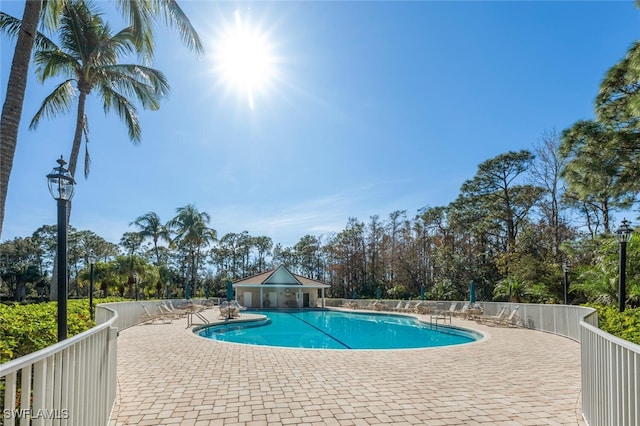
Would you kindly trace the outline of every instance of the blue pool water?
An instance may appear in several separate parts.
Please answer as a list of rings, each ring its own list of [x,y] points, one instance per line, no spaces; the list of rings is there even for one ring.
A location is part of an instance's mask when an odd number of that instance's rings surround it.
[[[319,310],[291,311],[252,311],[248,312],[267,316],[268,320],[240,323],[233,323],[207,327],[197,331],[200,336],[216,340],[257,345],[304,348],[341,349],[386,349],[417,348],[454,345],[472,342],[482,337],[476,332],[440,326],[436,329],[411,317],[396,315]]]

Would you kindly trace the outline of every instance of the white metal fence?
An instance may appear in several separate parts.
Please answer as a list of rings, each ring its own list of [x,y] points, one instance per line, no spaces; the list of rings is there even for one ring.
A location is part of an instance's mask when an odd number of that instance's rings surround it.
[[[67,340],[0,366],[0,384],[4,385],[4,408],[2,418],[5,426],[46,425],[106,425],[115,399],[117,330],[137,324],[144,319],[143,304],[148,310],[157,308],[157,301],[111,303],[99,305],[96,310],[96,327]],[[498,303],[493,302],[478,302],[488,315],[495,315],[503,306],[518,307],[518,314],[528,328],[560,335],[581,342],[582,407],[584,419],[590,426],[611,425],[640,425],[640,346],[615,337],[599,329],[596,311],[591,308],[575,306]],[[348,302],[354,302],[360,309],[370,306],[375,300],[361,300],[327,299],[327,306],[343,306]],[[448,309],[452,302],[429,302],[439,309]],[[382,301],[389,307],[395,306],[398,301]],[[179,306],[185,300],[173,300]],[[28,399],[22,395],[32,395]]]
[[[581,364],[582,386],[582,400],[583,416],[590,426],[606,425],[640,425],[640,346],[621,339],[604,332],[590,323],[588,316],[585,321],[580,321],[581,331]]]
[[[66,425],[70,426],[107,425],[115,399],[116,387],[117,331],[114,326],[119,314],[114,310],[98,306],[96,310],[99,325],[89,330],[36,352],[0,365],[0,383],[4,386],[2,419],[5,426],[48,425]]]
[[[183,307],[189,304],[198,304],[204,301],[201,299],[173,299],[169,300],[149,300],[133,302],[117,302],[105,303],[98,305],[100,306],[114,310],[118,312],[118,316],[114,325],[119,331],[142,322],[148,319],[147,312],[153,315],[158,313],[159,307],[158,305],[162,303],[166,304],[170,302],[174,307]],[[206,300],[210,303],[219,304],[219,298]],[[96,322],[99,323],[99,318],[96,312]]]

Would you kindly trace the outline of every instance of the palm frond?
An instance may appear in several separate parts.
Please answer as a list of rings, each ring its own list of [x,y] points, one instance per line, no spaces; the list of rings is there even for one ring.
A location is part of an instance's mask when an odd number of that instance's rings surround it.
[[[81,66],[74,57],[60,50],[40,50],[35,53],[34,60],[36,67],[35,72],[39,82],[43,82],[52,77],[56,77],[62,75],[68,78],[76,77],[77,71]]]
[[[43,0],[43,3],[41,13],[41,23],[44,29],[51,31],[54,31],[59,28],[59,24],[62,13],[67,4],[71,0]]]
[[[17,38],[21,25],[21,20],[10,15],[4,12],[0,12],[0,32],[2,32],[8,36],[12,38]]]
[[[131,0],[116,0],[116,3],[124,16],[135,30],[133,33],[135,36],[135,43],[138,52],[148,58],[152,58],[154,53],[154,45],[152,29],[152,25],[154,21],[153,17],[152,6],[149,0],[129,1]]]
[[[5,13],[6,12],[0,12],[0,32],[4,33],[11,38],[17,38],[21,25],[21,20]],[[34,39],[34,46],[35,50],[48,49],[50,50],[56,47],[54,43],[41,32],[38,31]]]
[[[128,99],[106,85],[101,85],[100,88],[104,102],[103,107],[105,113],[109,112],[113,107],[119,116],[125,123],[127,126],[129,137],[134,144],[140,143],[141,137],[141,130],[136,108]]]
[[[126,56],[135,53],[135,32],[132,27],[127,27],[120,31],[114,35],[109,39],[109,48],[118,56],[122,55]]]
[[[36,129],[40,120],[43,116],[47,118],[53,118],[60,114],[69,112],[73,100],[76,96],[77,93],[72,84],[72,80],[66,80],[66,81],[57,86],[52,93],[47,96],[34,116],[30,123],[29,128],[32,130]]]
[[[201,41],[195,29],[186,15],[175,0],[153,0],[155,9],[163,12],[163,17],[166,24],[170,26],[175,26],[179,33],[182,42],[190,49],[196,51],[196,53],[201,54],[205,52]]]
[[[105,78],[99,80],[103,84],[108,83],[112,89],[117,91],[126,96],[134,96],[142,104],[145,109],[156,110],[160,107],[159,101],[169,93],[170,89],[167,79],[161,72],[150,68],[137,65],[118,64],[100,68]]]

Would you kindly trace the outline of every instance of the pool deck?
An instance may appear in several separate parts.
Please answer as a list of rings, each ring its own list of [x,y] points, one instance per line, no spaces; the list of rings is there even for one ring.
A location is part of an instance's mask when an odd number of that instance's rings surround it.
[[[475,322],[454,318],[453,324],[484,332],[486,336],[482,341],[462,346],[403,350],[314,350],[251,346],[208,340],[194,335],[182,317],[171,324],[138,325],[122,331],[118,339],[118,394],[109,425],[269,425],[481,425],[584,425],[580,413],[580,346],[572,340],[533,330],[479,325]],[[217,319],[218,311],[212,309],[201,312],[210,320]],[[430,317],[415,315],[426,320]]]

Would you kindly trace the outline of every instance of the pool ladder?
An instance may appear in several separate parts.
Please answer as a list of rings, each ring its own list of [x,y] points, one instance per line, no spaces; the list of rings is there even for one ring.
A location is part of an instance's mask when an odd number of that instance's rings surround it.
[[[444,311],[437,314],[431,315],[430,316],[430,320],[431,328],[433,328],[434,324],[435,324],[436,329],[440,320],[444,324],[446,324],[448,318],[449,324],[452,324],[452,313],[448,311]],[[434,323],[434,319],[435,319],[435,323]]]
[[[191,311],[187,313],[187,328],[197,324],[194,321],[194,316],[201,321],[202,321],[202,324],[206,324],[204,325],[211,323],[199,312],[195,311]]]

